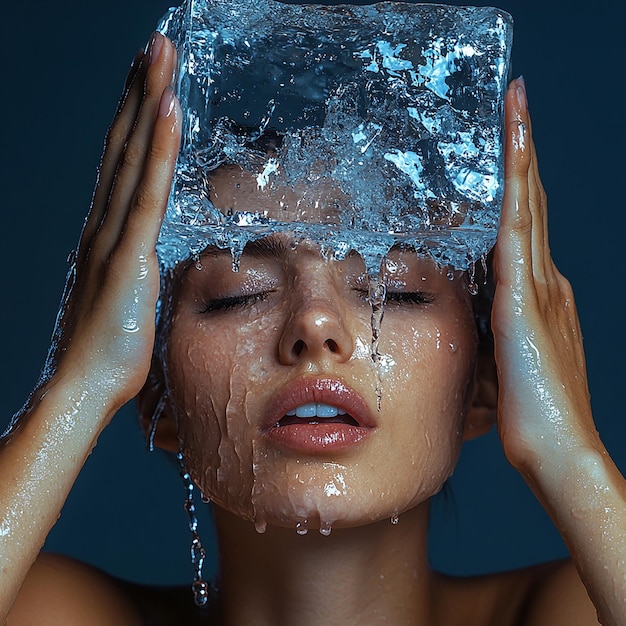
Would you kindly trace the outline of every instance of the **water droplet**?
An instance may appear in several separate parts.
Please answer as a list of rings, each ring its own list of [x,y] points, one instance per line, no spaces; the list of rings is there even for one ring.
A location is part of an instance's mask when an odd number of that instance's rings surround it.
[[[308,530],[307,524],[307,520],[306,520],[302,522],[298,522],[296,525],[296,530],[297,534],[302,536],[307,534]]]
[[[132,318],[127,320],[123,323],[122,328],[125,332],[130,333],[134,333],[138,332],[139,328],[139,326],[137,320]]]
[[[203,492],[200,492],[201,501],[206,504],[209,504],[211,501],[210,497],[205,495]]]
[[[266,521],[261,519],[257,519],[254,523],[255,529],[257,533],[261,534],[265,533],[267,529],[267,525]]]
[[[479,291],[478,286],[476,282],[472,280],[472,281],[469,282],[468,287],[468,291],[472,296],[476,296],[477,295]]]
[[[399,515],[397,514],[395,514],[391,516],[390,520],[392,525],[397,525],[399,522]]]
[[[446,276],[449,281],[455,280],[454,279],[454,273],[453,269],[449,268],[447,269]]]
[[[207,582],[203,580],[196,580],[192,585],[192,591],[194,599],[194,603],[198,606],[204,606],[208,602],[209,594],[209,586]]]
[[[452,353],[456,353],[457,349],[457,345],[453,342],[450,342],[449,344],[449,348]]]
[[[195,264],[195,269],[199,271],[203,270],[202,269],[202,264],[200,260],[197,260]]]
[[[332,526],[331,522],[323,521],[322,520],[319,531],[323,536],[328,536],[330,535],[332,530]]]

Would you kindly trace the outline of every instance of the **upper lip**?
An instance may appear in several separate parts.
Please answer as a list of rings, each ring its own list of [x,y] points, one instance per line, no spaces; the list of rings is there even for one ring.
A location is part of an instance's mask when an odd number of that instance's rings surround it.
[[[299,406],[313,402],[335,406],[345,411],[362,427],[370,428],[376,425],[371,411],[367,403],[357,392],[341,381],[331,378],[300,378],[291,382],[274,395],[270,403],[267,418],[263,424],[263,429],[269,429],[282,419],[288,412]]]

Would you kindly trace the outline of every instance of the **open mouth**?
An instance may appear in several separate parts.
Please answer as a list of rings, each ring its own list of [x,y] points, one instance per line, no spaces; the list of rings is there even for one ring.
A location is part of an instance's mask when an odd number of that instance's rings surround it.
[[[315,425],[336,423],[359,427],[359,423],[349,414],[342,408],[326,404],[313,402],[302,405],[288,411],[284,417],[277,422],[276,426],[280,427],[294,425]]]

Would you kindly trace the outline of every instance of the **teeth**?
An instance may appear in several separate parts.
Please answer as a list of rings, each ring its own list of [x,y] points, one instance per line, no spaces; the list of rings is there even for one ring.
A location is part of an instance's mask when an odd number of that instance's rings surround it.
[[[338,415],[342,415],[346,414],[346,411],[335,406],[318,403],[309,403],[304,405],[299,406],[294,409],[287,412],[287,416],[296,416],[300,418],[313,418],[311,417],[328,418],[335,417]]]

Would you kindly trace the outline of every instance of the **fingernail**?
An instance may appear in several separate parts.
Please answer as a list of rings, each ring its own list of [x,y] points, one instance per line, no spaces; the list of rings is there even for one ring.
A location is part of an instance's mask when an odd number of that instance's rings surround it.
[[[152,37],[151,41],[149,45],[149,64],[153,63],[158,57],[161,50],[164,42],[164,38],[162,34],[158,32],[155,32]]]
[[[516,94],[518,105],[521,111],[527,111],[527,100],[525,82],[524,78],[520,75],[516,82]]]
[[[164,91],[163,95],[162,95],[159,107],[159,116],[166,118],[171,116],[174,110],[175,106],[175,101],[174,92],[172,87],[168,86]]]

